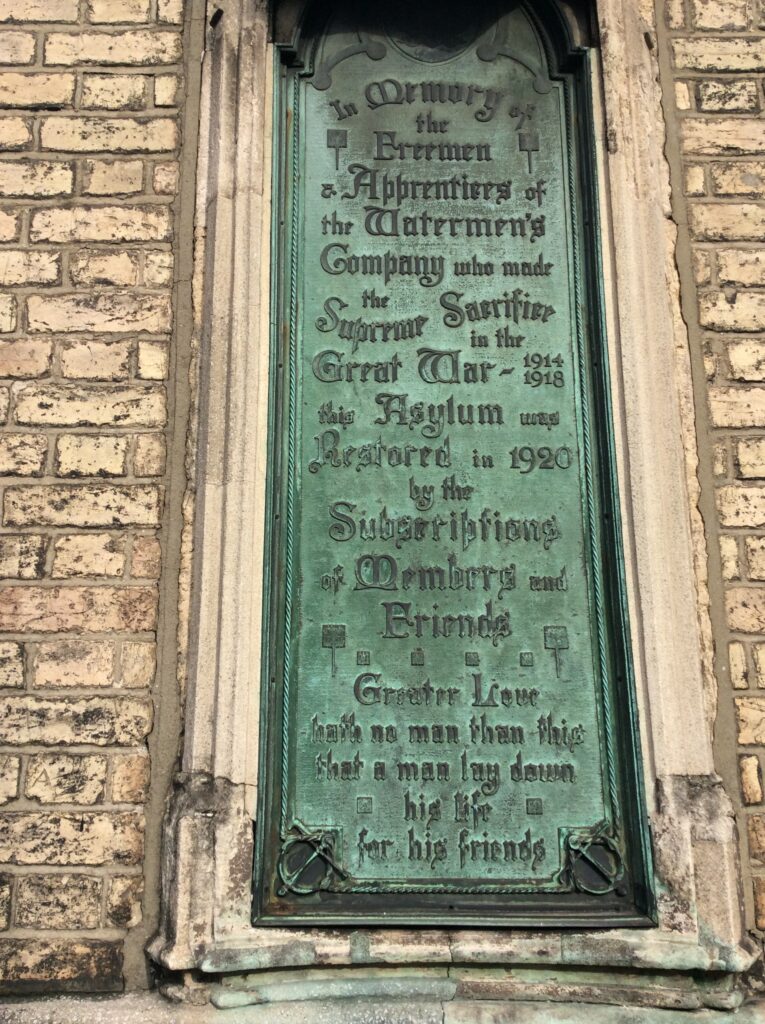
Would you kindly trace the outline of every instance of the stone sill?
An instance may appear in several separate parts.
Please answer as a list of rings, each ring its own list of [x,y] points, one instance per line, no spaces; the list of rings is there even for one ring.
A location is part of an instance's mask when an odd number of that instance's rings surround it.
[[[587,1003],[436,1000],[325,1000],[313,1002],[296,1002],[246,1007],[233,1012],[217,1010],[210,1006],[192,1006],[168,1003],[155,993],[105,997],[10,1000],[0,1004],[0,1018],[4,1024],[167,1024],[208,1024],[212,1021],[235,1024],[294,1024],[298,1020],[310,1024],[511,1024],[613,1024],[618,1017],[619,1024],[765,1024],[765,1000],[752,1003],[735,1012],[707,1010],[696,1012],[591,1005]]]

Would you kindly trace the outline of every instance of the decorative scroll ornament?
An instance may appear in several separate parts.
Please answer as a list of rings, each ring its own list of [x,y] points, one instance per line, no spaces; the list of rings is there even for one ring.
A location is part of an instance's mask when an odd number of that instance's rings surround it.
[[[282,883],[277,895],[284,897],[289,893],[305,896],[329,889],[337,878],[343,879],[348,877],[335,859],[335,848],[337,837],[335,832],[318,828],[310,830],[296,821],[284,839],[278,866],[279,879]]]
[[[626,873],[620,848],[610,834],[607,823],[603,822],[593,830],[571,833],[566,837],[565,846],[566,863],[561,873],[561,879],[571,888],[582,893],[597,896],[614,892],[618,895],[627,895]]]

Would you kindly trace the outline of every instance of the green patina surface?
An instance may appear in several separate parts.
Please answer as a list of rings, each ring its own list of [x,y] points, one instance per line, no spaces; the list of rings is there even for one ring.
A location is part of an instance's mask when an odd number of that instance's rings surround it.
[[[576,72],[560,69],[543,27],[526,9],[470,17],[459,5],[428,5],[402,16],[394,4],[380,22],[340,14],[304,32],[302,62],[280,69],[276,166],[284,218],[275,225],[276,250],[273,427],[271,506],[274,528],[268,598],[267,706],[258,885],[261,920],[442,920],[445,913],[475,924],[495,914],[508,923],[648,923],[651,909],[641,816],[606,388],[595,281],[597,265],[585,163],[586,93]]]

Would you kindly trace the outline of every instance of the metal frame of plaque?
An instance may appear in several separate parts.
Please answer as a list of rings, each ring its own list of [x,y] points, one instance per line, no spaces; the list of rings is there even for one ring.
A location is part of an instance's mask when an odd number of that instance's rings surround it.
[[[554,0],[471,6],[426,0],[407,12],[407,5],[314,4],[293,46],[281,48],[275,94],[270,430],[261,747],[253,919],[258,924],[563,927],[649,926],[655,922],[649,834],[643,802],[604,330],[587,48],[577,48]]]

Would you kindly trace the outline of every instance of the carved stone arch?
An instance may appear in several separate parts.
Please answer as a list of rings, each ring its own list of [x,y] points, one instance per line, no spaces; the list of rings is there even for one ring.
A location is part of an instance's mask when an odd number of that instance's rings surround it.
[[[728,1005],[733,977],[753,963],[755,952],[743,930],[737,887],[737,851],[729,802],[714,771],[711,741],[714,701],[706,595],[704,540],[698,513],[687,334],[679,310],[663,123],[652,37],[652,5],[626,0],[591,0],[599,31],[588,35],[586,17],[567,20],[574,48],[589,44],[609,343],[622,506],[627,512],[625,546],[646,789],[659,888],[657,929],[567,933],[499,932],[488,929],[408,931],[255,928],[251,927],[253,830],[258,781],[258,710],[268,358],[272,98],[274,45],[293,31],[303,0],[286,0],[272,21],[268,0],[232,0],[209,33],[204,61],[204,87],[198,173],[195,317],[198,355],[197,431],[191,436],[185,584],[188,598],[180,641],[187,706],[182,768],[170,800],[164,838],[163,919],[150,953],[167,968],[217,973],[313,965],[456,964],[480,971],[480,965],[555,964],[560,971],[599,966],[638,974],[640,970],[685,972],[701,1003]]]

